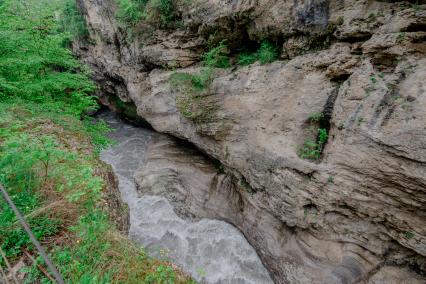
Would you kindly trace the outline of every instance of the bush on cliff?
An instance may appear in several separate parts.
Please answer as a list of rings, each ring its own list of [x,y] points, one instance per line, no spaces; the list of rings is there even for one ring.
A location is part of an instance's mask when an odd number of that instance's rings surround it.
[[[162,28],[167,28],[179,17],[173,0],[116,0],[117,6],[116,18],[124,29],[131,33],[133,28],[142,21]]]

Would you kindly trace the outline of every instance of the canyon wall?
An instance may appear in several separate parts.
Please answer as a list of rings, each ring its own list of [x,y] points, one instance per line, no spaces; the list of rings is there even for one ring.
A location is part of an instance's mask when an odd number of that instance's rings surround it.
[[[142,121],[158,131],[191,143],[186,145],[174,139],[153,142],[148,153],[147,162],[136,176],[140,191],[165,196],[174,203],[176,212],[188,218],[208,217],[225,220],[240,229],[256,250],[276,283],[425,283],[426,268],[426,5],[407,1],[295,0],[194,0],[175,3],[178,24],[173,27],[162,27],[144,21],[134,26],[131,33],[118,24],[115,16],[117,5],[111,0],[77,0],[89,30],[89,38],[74,43],[74,50],[93,71],[93,77],[99,84],[98,96],[101,102],[131,119]],[[280,60],[266,64],[257,63],[214,70],[214,78],[207,88],[187,103],[192,115],[185,114],[179,102],[186,98],[185,90],[170,83],[175,73],[199,74],[204,68],[200,62],[208,47],[225,41],[231,58],[243,46],[256,46],[265,39],[280,47]],[[328,136],[315,158],[307,158],[300,154],[307,142],[319,140],[316,129],[326,129]]]

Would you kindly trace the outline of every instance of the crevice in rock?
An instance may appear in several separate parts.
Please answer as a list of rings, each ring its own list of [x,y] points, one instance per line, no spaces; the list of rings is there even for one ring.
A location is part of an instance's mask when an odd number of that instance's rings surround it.
[[[426,29],[426,23],[411,23],[409,26],[402,30],[404,32],[424,32]]]
[[[109,95],[101,100],[101,104],[117,114],[121,118],[133,125],[138,126],[145,127],[143,128],[153,129],[149,122],[148,122],[143,118],[137,114],[137,108],[133,101],[124,102],[114,95]]]
[[[347,73],[341,73],[337,75],[330,79],[331,81],[340,85],[347,80],[348,80],[351,74]]]
[[[333,115],[333,111],[336,99],[337,99],[338,94],[341,84],[338,84],[333,90],[327,100],[324,106],[322,114],[323,114],[322,118],[318,121],[319,127],[317,128],[321,129],[325,129],[327,134],[331,133],[330,132],[332,115]],[[326,141],[324,143],[322,140],[321,135],[322,134],[318,133],[316,139],[317,143],[319,143],[323,142],[320,151],[320,161],[323,157],[323,152],[330,138],[328,137]]]
[[[361,34],[354,36],[346,37],[339,40],[342,42],[355,43],[364,42],[370,39],[371,39],[372,35],[371,33],[363,33],[365,34]],[[340,35],[340,31],[336,31],[335,33],[338,38]]]

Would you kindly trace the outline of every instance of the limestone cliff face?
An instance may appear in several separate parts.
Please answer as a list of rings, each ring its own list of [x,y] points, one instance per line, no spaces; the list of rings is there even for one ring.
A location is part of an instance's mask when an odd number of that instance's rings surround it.
[[[426,5],[413,4],[406,1],[305,1],[275,0],[235,1],[193,0],[178,4],[180,24],[178,29],[159,29],[143,25],[137,27],[141,31],[129,38],[117,24],[114,15],[116,6],[112,0],[77,0],[89,27],[90,41],[75,44],[75,52],[94,69],[94,77],[100,84],[100,100],[116,109],[116,97],[128,104],[134,103],[138,116],[146,121],[156,130],[191,142],[203,152],[221,164],[222,170],[218,171],[209,160],[170,141],[153,147],[153,158],[137,176],[141,191],[155,192],[176,201],[176,210],[187,216],[221,218],[237,226],[257,250],[276,283],[394,283],[425,283],[426,262]],[[263,65],[256,63],[248,66],[216,71],[214,81],[190,108],[203,119],[186,118],[176,103],[183,94],[171,86],[170,77],[175,71],[192,73],[200,70],[200,58],[209,43],[226,39],[231,53],[246,44],[252,44],[266,38],[281,45],[281,60]],[[300,149],[308,139],[315,140],[317,127],[327,129],[329,138],[316,161],[300,158]],[[164,182],[171,167],[180,185]],[[322,113],[321,119],[313,120],[312,114]],[[164,186],[156,186],[159,179]]]

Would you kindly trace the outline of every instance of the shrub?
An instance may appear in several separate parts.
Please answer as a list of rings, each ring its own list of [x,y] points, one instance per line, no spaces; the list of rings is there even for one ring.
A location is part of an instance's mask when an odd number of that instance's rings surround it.
[[[318,138],[319,142],[318,140],[319,145],[321,145],[321,146],[325,144],[326,143],[328,139],[328,135],[327,130],[323,128],[319,128],[318,131]]]
[[[299,157],[304,158],[302,159],[316,160],[320,158],[323,148],[328,139],[328,134],[326,129],[320,128],[318,130],[317,140],[316,142],[312,140],[305,140],[303,145],[299,150]]]
[[[312,122],[317,122],[321,121],[324,117],[324,116],[323,112],[314,112],[309,115],[309,121]]]
[[[206,89],[210,84],[213,78],[213,70],[210,68],[204,68],[198,73],[193,73],[175,72],[171,75],[170,80],[172,87],[179,89],[181,92],[194,94],[195,93],[200,92]]]
[[[257,51],[252,53],[246,52],[241,53],[238,58],[238,64],[242,66],[248,65],[258,61],[262,64],[265,64],[270,63],[278,59],[278,49],[274,46],[268,41],[267,42],[266,40],[262,42],[260,47]]]
[[[261,64],[271,63],[272,62],[276,60],[278,56],[278,52],[276,47],[274,47],[271,43],[267,41],[263,41],[261,44],[261,46],[258,52],[258,57]]]
[[[218,45],[218,46],[211,49],[203,55],[203,64],[209,67],[226,68],[231,67],[228,55],[226,54],[227,48],[223,41]]]
[[[161,27],[167,27],[171,23],[176,20],[178,16],[173,0],[116,0],[118,8],[116,13],[116,17],[119,22],[128,30],[133,27],[141,21],[145,21],[152,24],[157,24]]]
[[[151,10],[156,12],[157,13],[153,13],[151,17],[155,16],[155,14],[159,14],[160,16],[162,25],[166,25],[169,23],[174,20],[175,16],[174,5],[172,0],[151,0],[152,9],[154,10]]]
[[[74,8],[61,14],[65,21],[54,16],[69,0],[0,0],[0,182],[4,185],[18,208],[25,216],[37,238],[44,246],[68,283],[138,283],[160,265],[169,266],[164,262],[148,259],[143,251],[121,236],[108,219],[103,190],[105,186],[103,178],[109,173],[105,165],[98,160],[98,151],[110,143],[105,135],[108,129],[105,123],[96,123],[86,117],[85,111],[95,108],[96,102],[89,94],[95,89],[84,67],[73,56],[67,45],[71,33],[65,31],[61,24],[70,20],[74,22]],[[21,249],[27,249],[32,254],[36,254],[29,239],[6,202],[0,196],[0,246],[12,264],[23,258]],[[51,283],[36,266],[27,269],[24,283]],[[176,283],[186,283],[186,278],[176,273]],[[37,258],[37,264],[45,265],[41,258]],[[4,267],[3,261],[0,257],[0,266]]]
[[[122,23],[126,25],[134,26],[135,25],[147,15],[144,13],[144,9],[149,0],[117,0],[117,5],[118,7],[116,16],[118,20]]]
[[[319,159],[321,154],[318,143],[314,142],[316,141],[309,140],[305,140],[303,145],[301,149],[299,151],[299,156],[304,159],[310,159],[312,160]]]
[[[79,115],[85,112],[96,108],[96,101],[89,95],[95,90],[95,85],[89,78],[89,72],[78,60],[73,57],[71,51],[66,47],[70,37],[68,33],[62,33],[61,22],[49,14],[53,11],[62,7],[56,2],[51,4],[45,0],[35,1],[25,0],[26,5],[31,5],[31,9],[15,5],[24,5],[22,1],[17,2],[13,1],[4,2],[0,8],[0,100],[14,100],[18,98],[53,105],[62,105],[62,111]]]
[[[77,10],[76,1],[69,0],[65,3],[65,7],[62,13],[60,21],[62,29],[70,34],[73,39],[77,38],[78,39],[82,39],[87,37],[89,35],[85,20],[81,13]]]
[[[258,60],[257,58],[257,54],[255,53],[248,53],[247,52],[240,54],[238,57],[238,64],[242,66],[244,66],[252,64]]]

